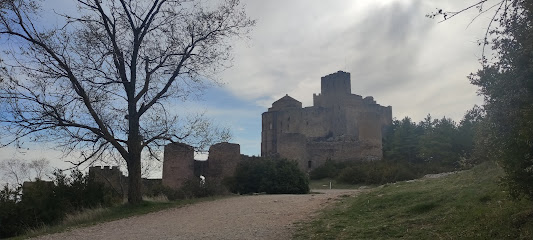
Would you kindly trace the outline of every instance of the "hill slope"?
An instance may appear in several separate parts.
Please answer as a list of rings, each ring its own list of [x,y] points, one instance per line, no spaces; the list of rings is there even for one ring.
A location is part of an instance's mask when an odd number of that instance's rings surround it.
[[[309,222],[301,223],[299,231],[293,236],[298,239],[440,239],[533,239],[533,203],[525,200],[519,201],[513,201],[509,199],[508,195],[499,184],[499,178],[503,173],[495,164],[485,163],[470,170],[436,179],[427,179],[383,185],[365,194],[361,194],[353,197],[347,196],[335,206],[324,211],[315,219]]]

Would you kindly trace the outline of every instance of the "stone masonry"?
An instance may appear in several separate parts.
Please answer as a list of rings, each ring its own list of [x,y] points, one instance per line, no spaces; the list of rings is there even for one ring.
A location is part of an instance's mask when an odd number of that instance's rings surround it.
[[[219,181],[234,174],[237,165],[243,158],[240,153],[240,145],[232,143],[223,142],[211,146],[209,150],[209,156],[207,161],[199,161],[194,159],[194,148],[184,143],[170,143],[164,147],[164,157],[162,179],[142,179],[143,191],[148,191],[152,188],[160,184],[178,190],[187,180],[199,181],[199,175],[204,175],[209,182],[215,181]],[[103,183],[118,193],[126,195],[128,187],[127,177],[122,174],[118,167],[112,167],[106,166],[104,167],[97,166],[89,168],[89,174],[91,178],[98,182]]]
[[[116,193],[120,195],[125,195],[128,190],[128,184],[127,177],[123,175],[118,166],[111,167],[109,166],[104,166],[103,168],[99,166],[89,167],[89,177],[97,182],[101,182],[102,183],[111,189]]]
[[[194,148],[188,145],[181,143],[170,143],[164,147],[164,157],[162,179],[162,184],[171,188],[176,189],[180,187],[188,180],[194,178]]]
[[[302,103],[287,95],[274,102],[267,112],[262,113],[262,130],[261,155],[285,158],[298,161],[300,168],[306,172],[322,164],[328,159],[335,161],[374,160],[382,159],[382,132],[384,128],[392,123],[392,106],[385,107],[376,103],[372,97],[364,97],[351,93],[351,84],[350,73],[339,71],[321,78],[321,94],[313,94],[313,106],[303,108]]]
[[[213,179],[214,178],[221,180],[222,179],[229,176],[233,176],[235,172],[237,165],[241,158],[240,153],[240,145],[231,143],[223,142],[211,146],[209,150],[209,154],[207,162],[208,167],[207,174],[206,172],[205,177]]]
[[[163,177],[162,181],[163,185],[176,189],[182,186],[188,180],[200,180],[195,174],[195,168],[200,170],[199,174],[204,175],[208,181],[219,181],[226,177],[232,176],[238,163],[241,159],[240,150],[240,145],[238,144],[223,142],[211,146],[209,150],[209,156],[206,162],[194,160],[194,148],[188,145],[181,143],[172,143],[165,146],[164,152],[163,173]]]

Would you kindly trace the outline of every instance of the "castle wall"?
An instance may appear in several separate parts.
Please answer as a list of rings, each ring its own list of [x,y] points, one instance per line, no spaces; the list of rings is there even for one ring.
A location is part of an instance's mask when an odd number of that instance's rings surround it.
[[[360,142],[361,146],[361,154],[364,160],[376,160],[382,158],[382,128],[381,117],[379,113],[373,112],[365,112],[360,114],[359,135]]]
[[[269,156],[277,153],[277,135],[278,137],[277,128],[277,118],[278,112],[266,112],[262,114],[262,131],[261,154],[263,156]]]
[[[325,142],[308,142],[306,147],[307,149],[307,160],[311,162],[311,168],[315,168],[325,163],[325,161],[329,159],[334,161],[341,162],[347,161],[360,160],[364,157],[361,156],[361,147],[358,141],[334,142]]]
[[[302,118],[300,122],[300,129],[296,133],[301,133],[310,138],[318,138],[327,136],[331,131],[331,125],[323,123],[329,122],[329,116],[333,114],[331,109],[322,108],[318,107],[306,107],[301,112]]]
[[[224,143],[215,144],[211,146],[209,152],[209,157],[207,161],[196,161],[194,158],[194,148],[184,143],[170,143],[164,147],[164,151],[163,174],[162,179],[142,179],[142,190],[145,194],[155,187],[162,185],[178,190],[186,181],[191,180],[200,179],[197,177],[201,174],[205,175],[207,179],[221,179],[225,177],[233,175],[237,165],[243,158],[240,153],[240,144]],[[116,191],[116,192],[125,196],[127,195],[128,185],[127,177],[116,167],[103,166],[89,167],[89,175],[92,180],[102,183]]]
[[[103,168],[99,166],[89,167],[89,177],[94,181],[102,183],[106,186],[112,189],[116,193],[121,195],[126,196],[128,189],[128,183],[127,179],[120,170],[118,166],[111,167],[109,166],[104,166]]]
[[[194,178],[194,149],[190,146],[186,144],[180,143],[170,143],[164,147],[164,158],[162,180],[162,184],[169,187],[173,189],[178,189],[188,180]]]
[[[307,159],[306,136],[302,134],[296,133],[287,133],[289,134],[284,134],[279,138],[280,142],[278,150],[279,155],[284,158],[291,160],[297,161],[301,169],[305,171],[308,169],[304,166],[307,166]]]
[[[233,176],[236,168],[241,159],[240,150],[240,145],[231,143],[223,142],[211,146],[209,150],[208,165],[208,170],[205,178],[212,179],[223,179],[224,177]]]

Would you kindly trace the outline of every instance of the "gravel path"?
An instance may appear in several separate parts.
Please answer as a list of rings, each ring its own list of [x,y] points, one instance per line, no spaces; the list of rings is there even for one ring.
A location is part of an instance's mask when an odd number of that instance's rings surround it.
[[[67,232],[43,236],[38,239],[185,239],[289,239],[294,229],[294,223],[303,220],[308,219],[316,212],[343,195],[355,195],[361,190],[320,190],[321,194],[293,195],[262,195],[233,197],[214,201],[204,202],[186,206],[100,224],[94,226],[76,229]]]

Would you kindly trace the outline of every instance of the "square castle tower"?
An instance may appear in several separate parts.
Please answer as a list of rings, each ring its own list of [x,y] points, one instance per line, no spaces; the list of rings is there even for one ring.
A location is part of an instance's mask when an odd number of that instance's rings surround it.
[[[302,108],[302,103],[287,95],[274,102],[267,112],[262,113],[262,132],[261,155],[285,158],[297,161],[302,170],[308,171],[321,165],[328,159],[339,162],[346,161],[377,160],[382,159],[382,133],[384,128],[392,124],[392,106],[385,107],[376,103],[372,97],[364,97],[351,93],[351,81],[349,72],[339,71],[321,78],[321,94],[313,94],[313,106]]]

